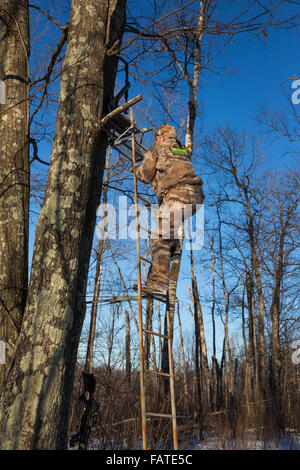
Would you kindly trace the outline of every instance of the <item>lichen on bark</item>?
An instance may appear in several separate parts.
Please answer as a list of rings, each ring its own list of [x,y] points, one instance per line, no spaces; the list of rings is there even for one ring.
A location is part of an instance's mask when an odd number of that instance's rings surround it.
[[[117,69],[117,57],[106,57],[105,52],[117,39],[121,40],[125,21],[126,0],[114,0],[113,4],[115,8],[111,9],[112,2],[93,0],[73,0],[65,59],[62,69],[62,78],[55,134],[43,207],[37,224],[28,296],[20,337],[13,365],[1,398],[0,415],[0,441],[3,449],[65,449],[67,444],[68,418],[79,339],[85,312],[85,295],[89,261],[96,218],[96,210],[100,200],[107,141],[106,134],[99,129],[103,100],[113,93],[114,81]],[[94,9],[95,15],[89,14]]]

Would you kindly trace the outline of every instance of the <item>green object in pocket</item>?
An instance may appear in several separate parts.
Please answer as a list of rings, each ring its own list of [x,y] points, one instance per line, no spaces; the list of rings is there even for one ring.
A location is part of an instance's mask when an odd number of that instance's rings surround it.
[[[174,147],[171,147],[171,150],[173,154],[178,155],[188,156],[188,153],[186,149]]]

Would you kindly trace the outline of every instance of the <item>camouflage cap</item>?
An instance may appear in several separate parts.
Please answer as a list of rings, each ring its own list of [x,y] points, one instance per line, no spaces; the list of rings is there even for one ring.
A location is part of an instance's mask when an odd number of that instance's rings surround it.
[[[155,131],[155,137],[159,137],[163,136],[176,138],[178,136],[174,127],[170,125],[163,125],[158,129],[160,130]]]

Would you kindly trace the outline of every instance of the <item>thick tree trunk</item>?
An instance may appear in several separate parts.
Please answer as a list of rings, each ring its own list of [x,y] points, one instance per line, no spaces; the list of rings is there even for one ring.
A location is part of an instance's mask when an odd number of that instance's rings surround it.
[[[0,104],[0,248],[0,340],[5,342],[6,350],[6,364],[0,365],[0,385],[3,381],[7,365],[10,361],[16,340],[19,333],[26,301],[28,282],[28,225],[29,203],[29,105],[28,98],[29,76],[29,31],[28,4],[27,0],[23,2],[8,0],[1,0],[0,8],[0,79],[5,84],[6,94],[6,104]]]
[[[62,73],[57,122],[45,197],[37,226],[28,298],[22,328],[10,373],[6,381],[6,386],[1,398],[0,421],[0,434],[2,449],[66,449],[69,410],[73,385],[75,364],[79,339],[85,312],[85,295],[89,262],[96,216],[96,209],[100,199],[107,140],[99,128],[104,99],[113,93],[118,58],[105,55],[106,48],[122,37],[125,19],[126,0],[103,1],[93,0],[73,0],[66,54]]]

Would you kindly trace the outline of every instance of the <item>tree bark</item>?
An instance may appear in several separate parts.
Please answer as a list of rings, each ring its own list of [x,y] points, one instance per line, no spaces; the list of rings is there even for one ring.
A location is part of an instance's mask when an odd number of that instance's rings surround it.
[[[0,105],[0,233],[0,340],[5,342],[6,350],[6,364],[0,364],[0,384],[3,382],[7,365],[11,359],[15,343],[19,334],[27,296],[28,278],[28,231],[29,209],[29,106],[28,98],[29,86],[29,29],[28,6],[27,0],[23,2],[8,0],[1,0],[0,7],[0,79],[5,84],[6,94],[6,103]]]
[[[37,225],[29,291],[21,332],[15,354],[1,399],[0,420],[0,441],[3,449],[66,449],[69,411],[74,378],[74,371],[80,334],[85,313],[85,297],[89,262],[96,217],[96,209],[100,199],[107,141],[107,137],[99,128],[104,99],[112,95],[118,62],[115,56],[106,57],[106,48],[122,38],[125,20],[126,0],[101,1],[95,0],[73,0],[66,53],[62,73],[56,129],[44,202]]]

